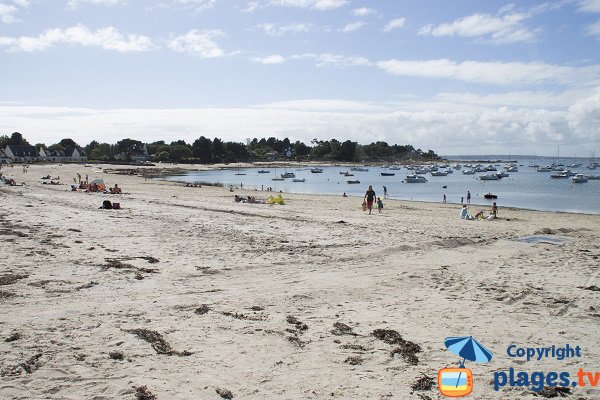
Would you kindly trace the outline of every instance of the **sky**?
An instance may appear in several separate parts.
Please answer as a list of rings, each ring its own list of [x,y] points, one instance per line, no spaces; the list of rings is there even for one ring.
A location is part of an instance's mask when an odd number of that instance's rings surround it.
[[[112,143],[127,137],[146,142],[184,140],[191,143],[200,136],[238,141],[271,136],[303,141],[338,139],[369,143],[380,140],[434,150],[439,154],[519,154],[556,155],[588,157],[593,150],[600,155],[600,0],[517,1],[435,0],[242,0],[0,0],[0,134],[22,133],[30,142],[52,144],[69,137],[83,146],[93,140]]]

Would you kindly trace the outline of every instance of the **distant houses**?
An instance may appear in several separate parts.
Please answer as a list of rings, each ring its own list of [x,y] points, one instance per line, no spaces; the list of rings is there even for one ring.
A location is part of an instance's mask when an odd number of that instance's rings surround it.
[[[45,149],[40,147],[38,153],[41,161],[62,162],[84,162],[88,159],[86,154],[83,149],[71,148],[56,150]]]
[[[50,162],[84,162],[88,160],[87,155],[83,149],[79,148],[70,148],[59,150],[55,150],[45,149],[41,147],[37,150],[34,146],[26,145],[9,145],[2,149],[0,147],[0,163],[26,163],[43,161]]]

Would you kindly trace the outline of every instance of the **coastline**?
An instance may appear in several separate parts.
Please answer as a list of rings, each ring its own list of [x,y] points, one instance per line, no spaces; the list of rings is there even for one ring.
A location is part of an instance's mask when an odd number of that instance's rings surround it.
[[[471,365],[477,383],[473,395],[479,398],[532,398],[527,388],[505,388],[497,393],[489,383],[494,370],[525,367],[503,354],[510,343],[535,346],[570,343],[582,345],[584,356],[576,365],[550,361],[526,369],[555,370],[597,369],[600,359],[597,331],[599,292],[584,288],[598,286],[600,215],[502,208],[496,221],[460,221],[456,204],[388,200],[383,211],[370,216],[360,210],[360,198],[284,193],[285,206],[233,202],[234,195],[267,197],[268,192],[211,187],[196,188],[138,176],[106,174],[101,166],[62,165],[32,165],[25,175],[16,167],[11,175],[25,187],[0,187],[2,236],[7,249],[0,272],[3,314],[0,318],[1,373],[0,398],[135,398],[136,387],[145,386],[160,399],[221,398],[216,389],[228,389],[238,398],[264,399],[291,398],[388,398],[419,399],[418,394],[439,397],[437,389],[419,392],[410,387],[424,374],[435,379],[438,369],[458,363],[442,344],[445,336],[473,335],[495,353],[494,363]],[[122,187],[122,196],[68,191],[76,172]],[[378,329],[392,329],[420,347],[416,364],[393,352],[394,347],[372,333]],[[519,242],[514,239],[534,235],[565,239],[561,244]],[[598,397],[598,389],[574,388],[573,397]],[[43,185],[39,177],[60,175],[65,185]],[[98,210],[104,200],[121,203],[122,210]]]

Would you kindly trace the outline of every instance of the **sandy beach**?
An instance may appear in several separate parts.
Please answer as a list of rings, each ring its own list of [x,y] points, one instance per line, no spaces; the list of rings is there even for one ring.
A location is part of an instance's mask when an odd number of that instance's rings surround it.
[[[524,371],[600,371],[600,215],[541,212],[500,207],[497,221],[465,221],[458,218],[460,205],[387,200],[382,214],[369,215],[360,209],[362,198],[284,194],[285,206],[233,202],[234,194],[266,199],[269,193],[213,187],[192,187],[130,175],[104,173],[105,165],[32,165],[25,174],[20,167],[0,170],[25,186],[0,186],[0,239],[2,254],[0,265],[0,393],[1,399],[151,399],[279,399],[442,399],[436,383],[439,369],[458,365],[459,358],[445,349],[444,337],[472,335],[494,353],[493,361],[480,364],[466,361],[475,378],[472,399],[536,398],[529,387],[493,387],[494,372],[512,367]],[[508,346],[535,347],[563,346],[568,343],[582,347],[581,358],[530,361],[506,356]],[[125,193],[118,195],[69,191],[76,173],[118,184]],[[569,399],[600,399],[600,387],[571,387]],[[563,240],[559,243],[527,243],[514,240],[535,234]],[[60,176],[63,185],[44,185],[41,176]],[[105,199],[121,203],[121,210],[99,209]]]

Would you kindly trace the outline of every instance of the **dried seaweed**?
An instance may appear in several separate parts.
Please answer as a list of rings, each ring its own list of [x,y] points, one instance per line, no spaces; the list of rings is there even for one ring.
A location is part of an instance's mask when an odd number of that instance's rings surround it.
[[[9,285],[13,285],[16,281],[27,278],[30,275],[24,274],[9,274],[1,276],[0,277],[0,286]]]
[[[133,388],[136,390],[135,395],[137,400],[157,400],[157,396],[150,392],[146,385]]]
[[[230,390],[222,388],[216,388],[215,390],[218,395],[225,399],[233,399],[234,395],[233,394]]]
[[[423,374],[423,375],[414,382],[411,386],[412,390],[424,391],[428,391],[432,389],[433,386],[435,381],[434,378],[432,378]]]
[[[188,356],[192,354],[191,352],[187,351],[179,352],[174,350],[171,346],[158,332],[147,329],[140,329],[124,330],[127,332],[135,335],[139,338],[151,344],[152,348],[159,354],[172,355],[184,356]]]

